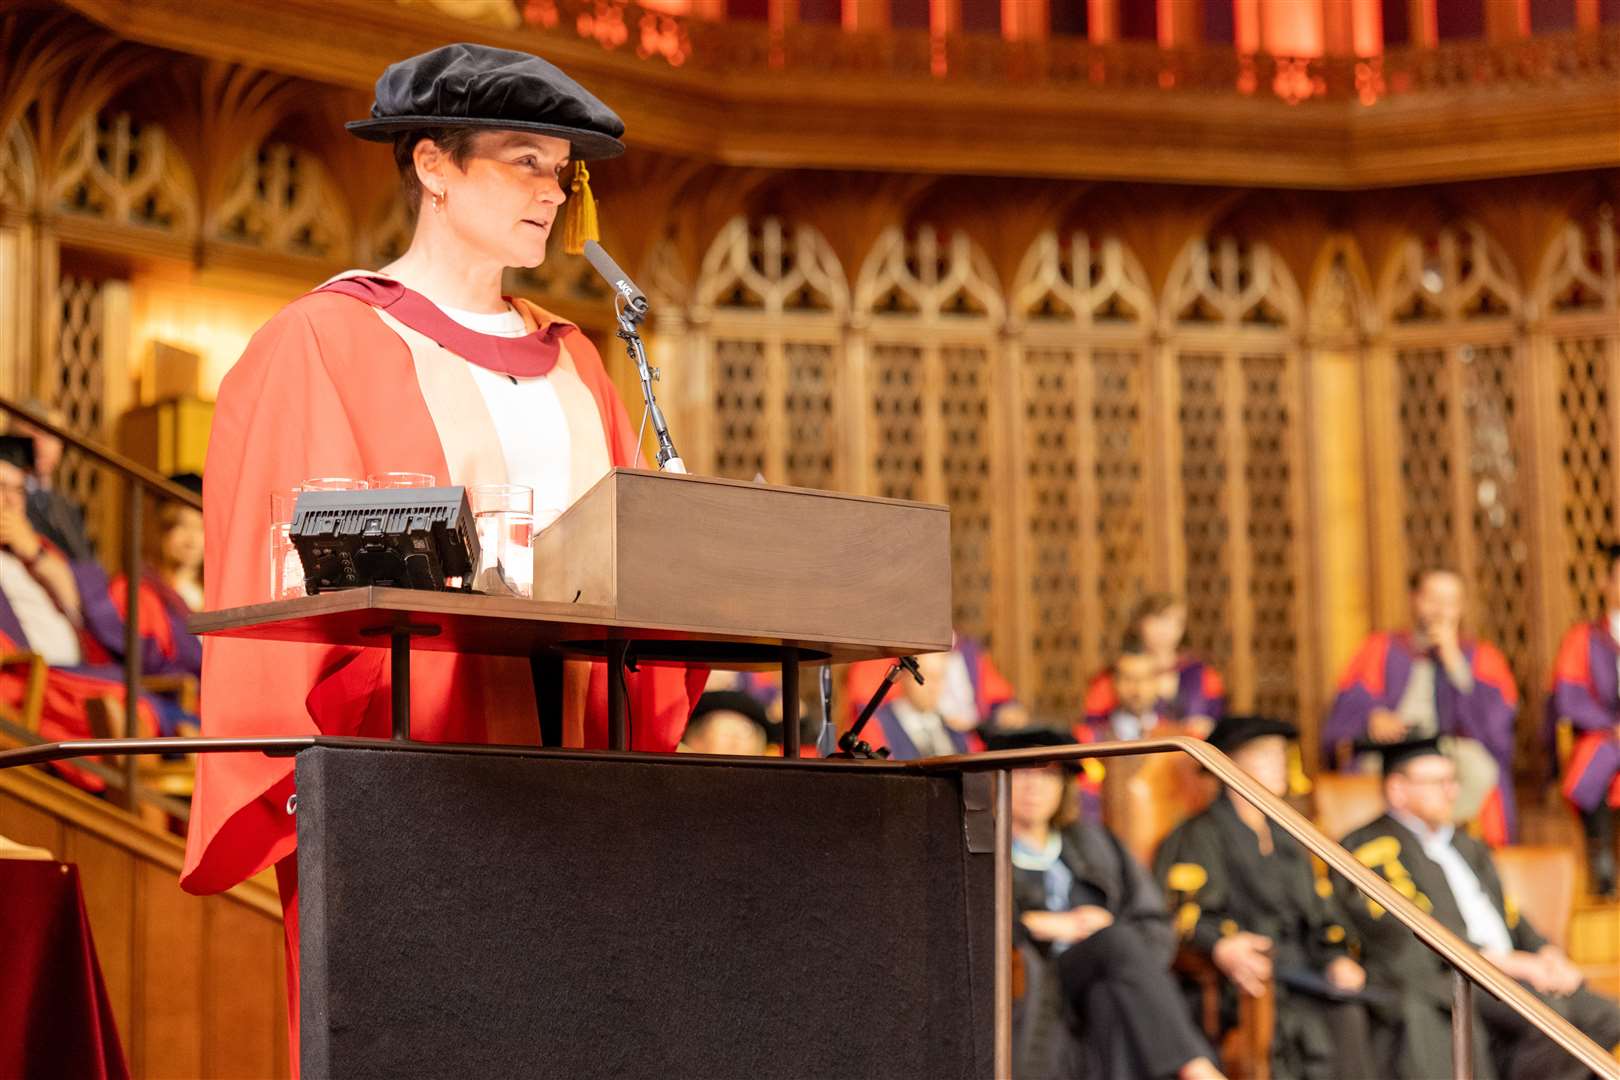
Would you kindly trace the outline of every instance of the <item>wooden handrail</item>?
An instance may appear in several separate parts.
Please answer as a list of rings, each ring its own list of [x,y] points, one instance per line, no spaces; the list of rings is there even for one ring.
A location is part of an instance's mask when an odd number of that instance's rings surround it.
[[[198,510],[202,510],[202,500],[198,494],[173,483],[161,474],[109,448],[85,438],[11,400],[0,396],[0,410],[49,434],[127,479],[138,481],[143,487]]]
[[[1187,753],[1320,859],[1383,907],[1464,978],[1512,1008],[1554,1042],[1600,1076],[1620,1080],[1620,1062],[1484,957],[1473,947],[1399,893],[1384,878],[1364,866],[1341,845],[1331,840],[1298,812],[1237,766],[1228,756],[1199,740],[1186,736],[1170,736],[1133,742],[1102,742],[1066,748],[1011,750],[930,758],[911,763],[916,770],[928,773],[1001,772],[1022,767],[1041,766],[1089,758],[1181,751]],[[1468,1021],[1469,1009],[1453,1009],[1453,1032]],[[1472,1075],[1458,1060],[1459,1076]]]

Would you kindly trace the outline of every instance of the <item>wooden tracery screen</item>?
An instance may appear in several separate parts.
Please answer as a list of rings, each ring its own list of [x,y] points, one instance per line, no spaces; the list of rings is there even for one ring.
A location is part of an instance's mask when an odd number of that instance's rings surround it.
[[[1620,420],[1620,238],[1614,207],[1606,203],[1566,226],[1547,255],[1537,305],[1544,322],[1538,335],[1539,361],[1554,372],[1557,425],[1550,450],[1548,501],[1553,510],[1546,531],[1561,546],[1550,581],[1550,606],[1559,623],[1599,615],[1605,566],[1602,547],[1618,538],[1614,497],[1620,490],[1620,439],[1615,432]]]
[[[1531,709],[1540,706],[1547,635],[1536,518],[1530,499],[1532,471],[1530,405],[1534,393],[1526,347],[1515,321],[1522,312],[1521,291],[1509,262],[1478,225],[1468,224],[1408,240],[1398,253],[1381,299],[1398,381],[1399,483],[1393,486],[1400,503],[1407,572],[1432,565],[1456,568],[1470,585],[1469,629],[1502,647]]]
[[[707,351],[708,381],[712,389],[711,438],[703,439],[712,460],[700,464],[719,475],[749,480],[761,474],[770,482],[833,489],[845,487],[841,452],[843,337],[850,304],[844,271],[823,238],[811,227],[789,227],[773,217],[753,225],[739,216],[725,226],[707,253],[698,286],[695,319]]]
[[[1213,243],[1193,242],[1173,269],[1161,320],[1167,337],[1178,458],[1180,537],[1191,645],[1217,663],[1227,675],[1233,706],[1293,717],[1316,698],[1302,630],[1310,582],[1304,572],[1304,445],[1301,364],[1298,345],[1303,317],[1298,288],[1270,249],[1228,237]]]
[[[1019,624],[1030,628],[1021,641],[1032,706],[1044,714],[1072,715],[1091,673],[1107,663],[1123,632],[1125,612],[1150,585],[1152,537],[1148,518],[1149,424],[1147,412],[1154,308],[1145,272],[1118,240],[1042,233],[1024,259],[1012,294],[1020,373],[1019,402],[1013,414],[1022,427],[1017,485],[1008,504],[1018,507]]]
[[[1004,457],[1000,432],[1001,392],[996,377],[1005,304],[992,267],[963,232],[942,237],[925,225],[910,234],[893,227],[880,235],[858,278],[853,305],[860,321],[858,335],[866,350],[871,491],[880,495],[945,502],[952,506],[953,616],[957,629],[995,646],[1004,637],[998,503],[1004,487],[997,479]]]

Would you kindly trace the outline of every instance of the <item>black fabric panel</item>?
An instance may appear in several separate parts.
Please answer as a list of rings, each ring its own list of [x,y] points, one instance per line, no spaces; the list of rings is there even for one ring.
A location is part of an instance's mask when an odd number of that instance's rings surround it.
[[[991,1070],[993,857],[965,851],[959,781],[880,773],[569,761],[319,748],[300,754],[297,769],[302,958],[302,1063],[306,1078],[435,1076],[929,1078],[988,1076]]]

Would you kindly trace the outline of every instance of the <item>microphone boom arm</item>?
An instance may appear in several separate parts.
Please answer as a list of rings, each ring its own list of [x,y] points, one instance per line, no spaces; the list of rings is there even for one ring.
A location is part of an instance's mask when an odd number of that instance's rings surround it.
[[[628,302],[621,307],[618,318],[619,326],[617,336],[625,342],[627,352],[636,366],[646,410],[653,429],[656,445],[655,457],[658,468],[662,471],[685,474],[687,470],[674,445],[663,413],[656,400],[652,384],[657,377],[657,370],[650,367],[637,325],[645,315],[645,300],[638,305]]]

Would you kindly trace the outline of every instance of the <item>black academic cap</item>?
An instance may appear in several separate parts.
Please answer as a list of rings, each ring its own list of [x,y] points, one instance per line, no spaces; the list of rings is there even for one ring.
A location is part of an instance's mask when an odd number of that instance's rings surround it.
[[[35,466],[35,450],[33,438],[29,436],[13,435],[0,435],[0,461],[14,466],[26,472],[32,472]]]
[[[729,690],[707,691],[700,696],[688,720],[689,727],[709,713],[723,711],[740,713],[769,734],[771,726],[764,706],[753,696],[741,691]]]
[[[191,491],[200,496],[203,492],[203,477],[196,473],[186,472],[174,474],[168,477],[170,482],[180,487]]]
[[[369,141],[388,142],[399,132],[440,127],[473,127],[531,132],[570,140],[574,159],[591,160],[615,157],[624,152],[624,123],[610,108],[551,63],[527,53],[459,42],[390,65],[377,81],[370,119],[348,122],[348,131]]]
[[[1209,745],[1227,754],[1231,754],[1245,744],[1255,739],[1267,736],[1281,736],[1290,740],[1298,738],[1297,728],[1292,724],[1282,720],[1263,716],[1245,715],[1230,715],[1222,717],[1211,731],[1207,739]]]
[[[980,731],[987,751],[1065,748],[1077,746],[1077,741],[1068,733],[1044,728],[1025,728],[1006,731]],[[1082,767],[1079,759],[1060,763],[1066,770],[1077,771]]]
[[[1444,756],[1438,736],[1429,737],[1382,744],[1359,740],[1354,747],[1359,751],[1372,751],[1382,754],[1382,773],[1386,777],[1407,762],[1419,757],[1435,755]]]

